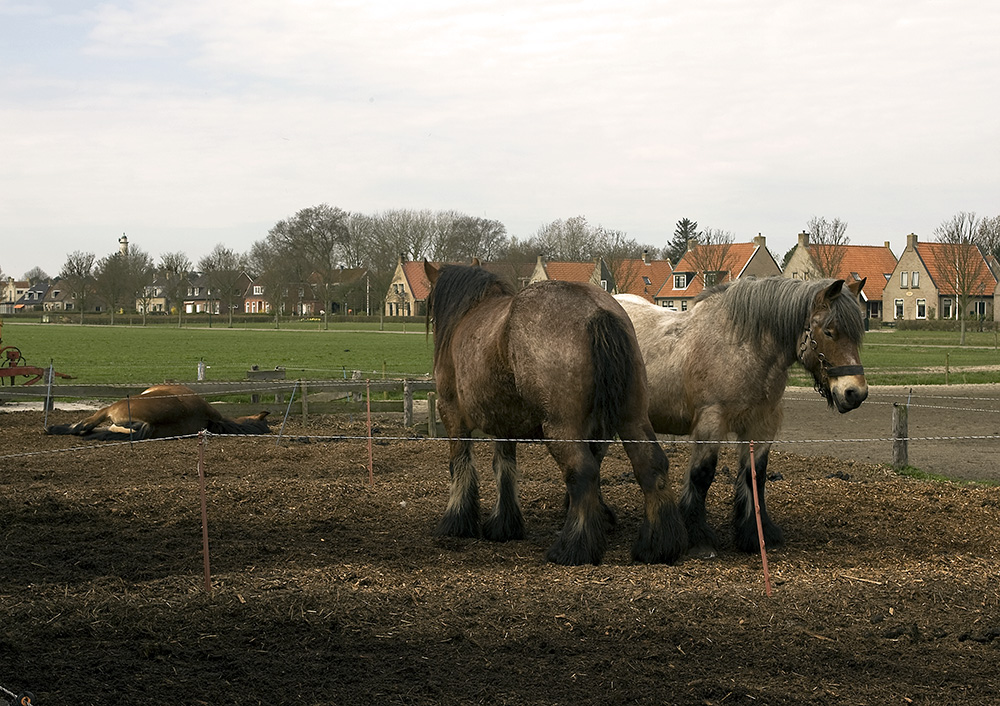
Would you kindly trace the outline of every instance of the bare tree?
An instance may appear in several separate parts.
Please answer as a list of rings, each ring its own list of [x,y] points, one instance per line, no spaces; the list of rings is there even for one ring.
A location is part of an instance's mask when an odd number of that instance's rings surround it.
[[[249,265],[255,276],[255,281],[262,285],[264,299],[274,316],[274,327],[279,329],[280,315],[284,312],[289,283],[301,282],[303,278],[300,265],[290,250],[282,248],[272,240],[269,238],[253,243],[249,257]]]
[[[599,256],[598,237],[597,229],[589,225],[584,216],[577,216],[564,220],[557,220],[543,226],[534,234],[533,238],[540,248],[539,252],[551,260],[577,261],[590,261]]]
[[[322,205],[301,210],[292,217],[275,225],[269,232],[268,237],[276,251],[300,262],[304,271],[300,283],[308,283],[315,288],[317,296],[323,303],[324,325],[328,325],[326,318],[331,308],[333,294],[340,281],[340,271],[343,264],[344,245],[352,240],[348,225],[350,215],[339,208]]]
[[[228,326],[232,328],[234,311],[237,301],[241,301],[245,292],[240,285],[244,281],[247,267],[245,257],[219,244],[206,256],[199,261],[198,267],[206,276],[210,284],[210,292],[208,305],[211,312],[211,292],[223,304],[228,311]]]
[[[699,234],[699,238],[686,255],[687,260],[691,262],[697,273],[701,275],[704,287],[708,288],[722,282],[728,270],[728,262],[729,254],[735,235],[730,231],[713,228],[707,228]]]
[[[183,301],[188,285],[188,277],[192,268],[192,264],[185,254],[179,251],[161,255],[159,269],[164,281],[164,290],[169,304],[177,307],[178,327],[182,326],[183,308]]]
[[[94,283],[96,291],[105,300],[109,307],[112,325],[114,325],[116,313],[127,299],[131,288],[128,275],[127,264],[122,253],[116,252],[97,261],[94,268]]]
[[[29,281],[32,286],[43,281],[48,281],[50,278],[48,274],[38,266],[32,268],[25,273],[23,278]]]
[[[960,321],[960,345],[964,345],[966,338],[966,318],[970,315],[969,306],[970,300],[975,296],[983,296],[992,292],[985,292],[987,279],[992,280],[988,275],[988,269],[976,239],[982,222],[974,212],[961,212],[944,221],[935,231],[936,239],[944,245],[940,263],[942,274],[949,285],[954,285],[958,306],[958,313]]]
[[[80,315],[80,323],[83,323],[84,314],[89,296],[93,289],[93,273],[95,258],[94,253],[85,253],[81,251],[74,251],[68,255],[60,273],[60,277],[70,298],[74,300],[79,309]]]
[[[127,266],[132,289],[132,297],[131,308],[136,308],[136,303],[141,303],[142,324],[145,325],[150,303],[154,296],[152,286],[155,274],[155,269],[151,256],[140,248],[130,246],[129,250],[124,254],[127,262]]]
[[[837,218],[828,221],[825,217],[812,217],[807,224],[807,232],[809,236],[810,250],[819,278],[835,278],[839,276],[841,267],[846,251],[845,246],[849,244],[849,238],[846,234],[847,223]]]
[[[981,219],[977,229],[976,238],[977,243],[984,254],[992,255],[1000,263],[1000,215],[991,217],[985,217]]]
[[[598,227],[597,232],[597,240],[599,251],[599,255],[604,261],[611,273],[613,280],[615,293],[622,293],[630,282],[638,277],[640,269],[641,248],[635,239],[630,237],[623,231]]]
[[[434,258],[438,261],[468,261],[476,257],[483,261],[493,261],[502,252],[507,240],[505,226],[499,221],[469,216],[462,214],[456,214],[442,230],[441,237],[435,248]]]

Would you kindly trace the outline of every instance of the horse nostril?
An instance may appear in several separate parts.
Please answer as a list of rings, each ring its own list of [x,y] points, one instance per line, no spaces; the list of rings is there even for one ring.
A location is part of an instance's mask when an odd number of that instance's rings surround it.
[[[851,409],[858,407],[867,397],[867,389],[863,390],[857,387],[849,387],[845,392],[845,400]]]

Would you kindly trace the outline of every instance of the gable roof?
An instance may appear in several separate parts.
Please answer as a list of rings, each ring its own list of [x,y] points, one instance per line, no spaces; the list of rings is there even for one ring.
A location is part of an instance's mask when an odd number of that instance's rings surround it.
[[[431,285],[426,276],[423,261],[405,261],[400,263],[403,275],[409,286],[409,290],[415,300],[420,301],[426,301],[430,293]],[[440,263],[429,263],[436,267],[440,267]]]
[[[925,266],[932,281],[940,294],[957,295],[956,283],[950,279],[954,269],[948,266],[947,259],[949,251],[954,247],[975,248],[971,261],[978,255],[981,262],[981,267],[969,293],[973,294],[992,295],[997,285],[997,278],[993,273],[978,247],[972,244],[956,245],[938,242],[919,242],[914,244],[916,252]]]
[[[595,261],[585,262],[551,261],[542,263],[548,279],[575,282],[581,282],[585,283],[590,282],[596,266]]]
[[[727,248],[722,264],[723,275],[715,284],[719,284],[738,279],[760,246],[754,242],[706,245],[698,245],[684,254],[673,269],[673,273],[701,273],[696,262],[702,258],[711,261],[718,261],[717,254],[720,249]],[[696,276],[688,279],[686,288],[674,289],[674,277],[669,277],[656,297],[695,297],[704,290],[703,278]],[[709,248],[709,254],[694,255],[694,250],[701,250],[703,254]]]
[[[668,260],[646,260],[642,258],[623,260],[619,270],[625,277],[627,281],[623,282],[616,282],[619,293],[626,293],[644,297],[652,303],[655,296],[671,277],[673,270]]]
[[[867,300],[881,300],[884,288],[896,267],[897,260],[887,245],[880,246],[860,245],[844,245],[844,255],[835,278],[848,281],[868,278],[861,295]]]

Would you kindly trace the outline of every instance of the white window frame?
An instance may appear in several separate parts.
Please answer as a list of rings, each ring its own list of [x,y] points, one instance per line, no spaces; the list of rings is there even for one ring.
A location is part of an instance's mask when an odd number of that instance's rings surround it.
[[[927,319],[927,314],[926,299],[922,298],[916,299],[916,319]]]
[[[942,298],[941,302],[942,308],[942,319],[949,319],[953,318],[954,314],[953,302],[951,298]]]
[[[904,305],[904,301],[901,297],[894,300],[894,319],[898,320],[903,318]]]
[[[919,288],[919,271],[912,271],[910,275],[910,283],[912,288]]]
[[[900,288],[905,289],[909,288],[908,281],[909,271],[900,271]]]
[[[687,288],[687,273],[681,273],[679,274],[674,274],[674,289],[682,290]]]

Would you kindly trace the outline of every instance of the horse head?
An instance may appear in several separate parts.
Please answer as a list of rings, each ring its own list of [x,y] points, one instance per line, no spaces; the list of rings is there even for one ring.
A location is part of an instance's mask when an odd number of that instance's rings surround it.
[[[844,413],[857,408],[867,397],[868,387],[860,360],[859,351],[864,328],[859,296],[867,279],[845,285],[845,280],[837,280],[816,294],[805,329],[800,338],[797,358],[814,377],[816,389],[828,402],[831,407],[835,406],[839,412]]]

